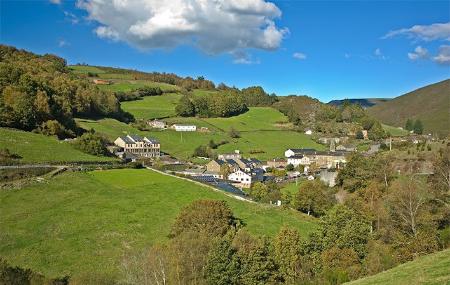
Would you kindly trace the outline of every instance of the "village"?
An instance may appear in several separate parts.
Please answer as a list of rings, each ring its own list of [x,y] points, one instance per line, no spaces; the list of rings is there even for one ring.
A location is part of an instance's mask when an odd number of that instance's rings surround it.
[[[311,148],[298,148],[294,146],[286,150],[277,157],[264,161],[251,157],[245,157],[239,150],[229,153],[219,153],[214,159],[204,158],[209,161],[203,165],[182,161],[171,156],[161,151],[161,144],[157,139],[135,135],[125,135],[117,138],[114,142],[114,147],[109,150],[125,162],[143,162],[148,166],[163,165],[166,172],[212,185],[222,190],[241,196],[246,196],[245,189],[249,189],[257,182],[265,183],[270,181],[281,184],[303,180],[313,180],[318,179],[330,187],[335,186],[337,174],[346,164],[346,156],[358,150],[355,146],[347,143],[349,137],[335,138],[319,137],[318,142],[326,146],[328,150],[318,150]],[[153,128],[162,130],[169,129],[178,132],[205,132],[207,128],[199,128],[194,125],[184,125],[176,124],[169,126],[164,122],[159,120],[152,120],[147,123]],[[378,152],[379,145],[373,144],[367,152],[368,154]],[[305,135],[312,135],[312,130],[306,130]],[[367,140],[367,131],[363,135]]]

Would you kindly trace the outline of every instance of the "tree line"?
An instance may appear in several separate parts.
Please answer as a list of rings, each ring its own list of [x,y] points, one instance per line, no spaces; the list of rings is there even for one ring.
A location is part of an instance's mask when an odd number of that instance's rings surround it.
[[[11,127],[29,131],[35,131],[50,135],[56,135],[60,137],[75,136],[78,132],[73,116],[106,116],[125,121],[129,121],[133,119],[131,115],[122,111],[118,100],[113,93],[100,90],[88,81],[71,74],[65,60],[56,56],[48,54],[41,56],[1,44],[0,49],[0,127]]]

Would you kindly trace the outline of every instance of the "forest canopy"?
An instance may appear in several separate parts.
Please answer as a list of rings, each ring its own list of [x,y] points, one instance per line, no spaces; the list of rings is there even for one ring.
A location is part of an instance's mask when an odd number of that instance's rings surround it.
[[[116,96],[112,93],[101,91],[87,80],[79,78],[70,72],[65,60],[57,56],[48,54],[42,56],[0,44],[0,126],[21,129],[29,131],[34,130],[61,137],[76,135],[76,125],[73,116],[105,116],[112,117],[122,120],[132,120],[132,116],[123,112]]]

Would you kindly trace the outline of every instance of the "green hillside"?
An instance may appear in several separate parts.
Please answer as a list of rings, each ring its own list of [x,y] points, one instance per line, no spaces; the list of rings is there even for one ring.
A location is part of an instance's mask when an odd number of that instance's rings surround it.
[[[175,107],[182,95],[175,93],[166,93],[160,96],[151,96],[145,97],[141,100],[123,102],[121,103],[122,109],[133,114],[136,119],[150,119],[175,116]]]
[[[315,228],[315,220],[295,211],[241,201],[227,196],[222,192],[213,190],[194,183],[167,176],[148,170],[134,170],[126,169],[80,173],[66,173],[53,179],[47,183],[34,185],[18,191],[0,191],[0,211],[2,215],[0,222],[0,254],[13,264],[34,269],[48,276],[77,275],[88,272],[117,274],[122,254],[128,251],[147,248],[156,242],[166,241],[172,223],[182,207],[198,199],[215,199],[227,201],[236,216],[242,219],[251,233],[258,235],[262,234],[272,236],[285,224],[297,228],[304,238]]]
[[[386,124],[398,127],[404,127],[408,118],[413,119],[419,119],[424,123],[425,132],[435,132],[446,136],[450,131],[450,79],[423,87],[389,101],[377,105],[368,109],[369,113]]]
[[[56,138],[34,133],[4,128],[0,128],[0,149],[7,148],[13,153],[20,155],[22,157],[21,161],[25,163],[36,162],[36,163],[47,162],[62,162],[85,161],[89,162],[98,161],[112,161],[116,158],[100,157],[87,154],[76,149],[68,142],[56,140]]]
[[[229,141],[218,148],[219,153],[233,151],[237,149],[241,150],[245,156],[249,156],[264,160],[276,157],[281,157],[287,148],[300,147],[323,149],[323,146],[315,142],[308,136],[300,132],[291,131],[286,129],[287,118],[277,110],[267,107],[253,107],[247,112],[238,116],[227,118],[189,118],[175,117],[164,119],[169,123],[194,124],[200,127],[207,127],[210,131],[205,133],[195,132],[180,133],[170,129],[162,131],[139,131],[131,126],[113,119],[91,120],[77,119],[78,125],[87,130],[93,128],[98,132],[105,135],[112,141],[119,136],[126,134],[138,134],[158,138],[161,142],[162,151],[169,153],[178,158],[187,159],[191,157],[195,149],[201,145],[207,145],[211,139],[216,142]],[[139,106],[152,105],[148,102],[154,102],[165,96],[166,95],[148,97],[143,100],[135,101]],[[240,131],[240,138],[230,138],[228,132],[232,127]],[[131,109],[129,111],[136,115],[142,112],[142,109]],[[153,113],[149,108],[146,114]]]
[[[450,249],[448,249],[443,251],[421,257],[416,260],[400,265],[394,268],[378,274],[351,282],[345,284],[352,285],[410,285],[414,284],[419,285],[426,285],[450,284]]]

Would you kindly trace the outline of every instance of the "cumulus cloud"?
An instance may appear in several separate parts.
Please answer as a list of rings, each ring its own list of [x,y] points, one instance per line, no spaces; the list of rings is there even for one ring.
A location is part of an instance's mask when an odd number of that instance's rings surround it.
[[[435,61],[437,63],[445,65],[450,65],[450,45],[443,45],[441,46],[440,46],[438,55],[434,57],[433,56],[433,61]]]
[[[124,41],[140,49],[171,48],[181,45],[194,45],[209,54],[230,53],[251,48],[266,50],[274,50],[278,48],[289,29],[277,27],[274,20],[281,16],[281,12],[275,4],[262,0],[217,0],[213,1],[201,0],[173,0],[169,1],[153,0],[79,0],[77,6],[87,11],[89,19],[99,23],[99,27],[94,30],[99,37],[120,41]]]
[[[413,52],[408,53],[408,58],[412,60],[415,60],[428,58],[428,51],[427,49],[420,46],[417,46]]]
[[[233,57],[233,63],[236,64],[248,64],[246,65],[253,64],[260,64],[260,61],[257,59],[253,59],[252,55],[244,51],[240,50],[239,50],[231,53]]]
[[[306,54],[299,52],[295,52],[293,55],[294,58],[301,60],[303,60],[307,58]]]
[[[428,41],[439,40],[443,40],[450,41],[450,22],[446,23],[436,23],[429,25],[415,25],[409,28],[404,28],[388,32],[382,39],[392,38],[398,36],[405,36],[408,38],[416,40]]]

